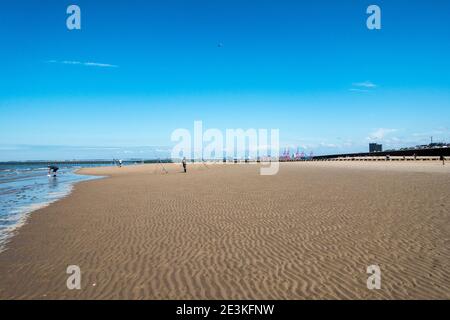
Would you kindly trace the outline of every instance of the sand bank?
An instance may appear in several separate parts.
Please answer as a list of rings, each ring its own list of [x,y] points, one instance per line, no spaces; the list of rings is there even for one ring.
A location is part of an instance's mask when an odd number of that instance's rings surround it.
[[[82,170],[82,174],[105,175],[110,178],[78,183],[70,196],[33,213],[0,255],[0,299],[254,299],[415,299],[450,299],[450,167],[434,163],[318,163],[284,163],[276,176],[260,176],[258,165],[191,165],[187,174],[181,173],[180,165],[164,165],[169,173],[164,175],[160,165],[147,165],[119,168],[91,168]],[[69,291],[66,286],[67,265],[78,265],[82,272],[82,289]],[[373,264],[379,265],[382,272],[382,289],[368,291],[366,267]]]

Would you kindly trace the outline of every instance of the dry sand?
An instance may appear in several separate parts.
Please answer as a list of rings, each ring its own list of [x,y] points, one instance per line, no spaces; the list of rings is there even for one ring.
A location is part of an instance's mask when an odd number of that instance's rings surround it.
[[[435,163],[328,163],[283,163],[277,176],[260,176],[258,165],[191,165],[187,174],[180,173],[180,165],[167,165],[169,173],[163,175],[160,165],[146,165],[133,167],[84,169],[81,173],[111,176],[105,179],[79,183],[70,196],[34,213],[0,255],[0,299],[30,299],[259,299],[450,299],[450,167]],[[66,287],[67,265],[79,265],[82,272],[82,289],[69,291]],[[380,265],[382,273],[382,289],[368,291],[366,267],[373,264]]]

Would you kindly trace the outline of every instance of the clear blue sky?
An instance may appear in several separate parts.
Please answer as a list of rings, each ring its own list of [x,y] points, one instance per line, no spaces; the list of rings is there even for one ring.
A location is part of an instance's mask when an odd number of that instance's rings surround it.
[[[0,6],[0,160],[70,157],[110,157],[112,150],[132,156],[151,146],[171,146],[170,133],[177,128],[192,129],[194,120],[202,120],[206,128],[279,128],[282,146],[299,147],[317,154],[366,150],[370,140],[394,148],[428,142],[431,135],[436,140],[450,141],[450,2],[438,0],[361,1],[357,0],[328,1],[200,0],[129,1],[75,0],[4,0]],[[79,4],[82,15],[82,31],[69,31],[66,27],[66,10],[69,4]],[[371,4],[380,5],[382,12],[382,29],[374,31],[366,29],[366,7]],[[67,150],[59,156],[58,150]]]

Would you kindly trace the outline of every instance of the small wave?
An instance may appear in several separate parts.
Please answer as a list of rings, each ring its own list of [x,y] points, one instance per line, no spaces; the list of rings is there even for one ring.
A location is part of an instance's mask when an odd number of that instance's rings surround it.
[[[58,176],[58,179],[48,179],[47,174],[31,175],[23,171],[22,172],[19,179],[9,179],[6,181],[1,181],[0,184],[6,192],[0,193],[0,252],[4,250],[4,246],[15,233],[17,229],[23,225],[30,214],[35,211],[43,208],[69,195],[73,189],[73,185],[79,181],[92,180],[100,177],[76,175],[73,171],[67,170],[63,174]]]

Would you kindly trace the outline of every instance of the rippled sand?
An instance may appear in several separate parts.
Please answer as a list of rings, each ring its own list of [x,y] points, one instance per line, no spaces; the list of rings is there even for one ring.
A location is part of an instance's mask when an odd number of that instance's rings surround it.
[[[209,165],[189,165],[187,174],[181,173],[181,167],[174,164],[166,165],[167,175],[158,164],[118,168],[92,168],[82,170],[84,174],[110,175],[107,179],[78,183],[70,196],[34,213],[9,244],[6,251],[0,254],[0,298],[60,299],[64,298],[115,299],[387,299],[450,299],[450,165],[443,166],[439,163],[290,163],[282,164],[278,176],[259,176],[259,166],[251,164]],[[82,289],[70,291],[66,287],[67,265],[79,265],[82,273]],[[368,290],[366,268],[373,264],[379,265],[382,272],[381,290]]]

